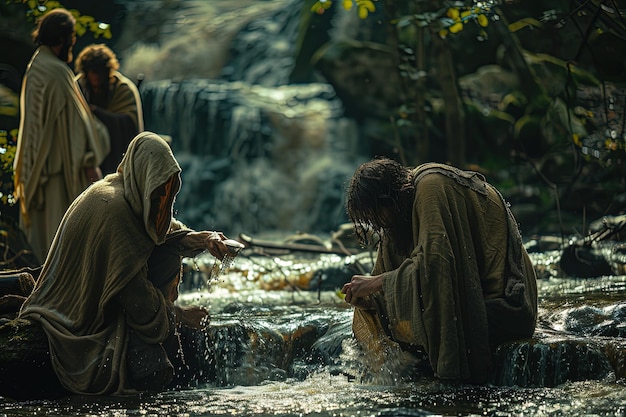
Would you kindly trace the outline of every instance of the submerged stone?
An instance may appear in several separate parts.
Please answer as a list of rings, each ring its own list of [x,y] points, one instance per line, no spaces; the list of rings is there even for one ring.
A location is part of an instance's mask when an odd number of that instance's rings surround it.
[[[491,381],[494,385],[528,387],[554,387],[567,382],[590,380],[601,380],[607,377],[609,373],[618,371],[623,373],[623,369],[616,370],[609,359],[607,346],[602,346],[578,340],[561,339],[549,341],[534,340],[510,343],[499,346],[496,350],[494,359],[495,367]]]

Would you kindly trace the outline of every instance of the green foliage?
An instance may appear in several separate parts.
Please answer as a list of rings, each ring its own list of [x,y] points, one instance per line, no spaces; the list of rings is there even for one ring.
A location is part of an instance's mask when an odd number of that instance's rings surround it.
[[[17,129],[13,129],[12,131],[0,130],[0,201],[5,205],[11,206],[15,204],[15,200],[13,194],[13,162],[15,157],[16,149]]]
[[[93,16],[83,15],[77,9],[68,9],[76,19],[76,32],[78,37],[85,35],[87,32],[91,32],[95,38],[103,37],[110,40],[112,36],[110,25],[104,22],[98,22]],[[39,17],[44,15],[49,11],[58,8],[65,8],[61,2],[52,0],[41,1],[37,0],[14,0],[15,3],[21,3],[27,6],[26,19],[34,23]]]
[[[347,10],[352,10],[356,5],[356,9],[360,18],[363,19],[367,18],[370,13],[376,10],[374,3],[375,0],[342,0],[342,4],[343,8]],[[311,8],[312,12],[322,14],[333,5],[333,0],[318,0]]]
[[[391,22],[399,28],[414,25],[421,27],[431,26],[444,39],[447,35],[460,32],[467,23],[475,23],[480,27],[488,27],[489,19],[495,16],[492,10],[492,5],[493,1],[477,1],[474,0],[467,2],[454,1],[452,6],[445,6],[437,11],[431,11],[423,13],[402,16]],[[375,2],[379,0],[340,0],[344,9],[349,11],[356,7],[358,14],[361,19],[366,19],[370,14],[376,10]],[[318,0],[311,8],[312,12],[322,14],[334,5],[332,0]],[[480,35],[487,35],[483,30]]]
[[[16,202],[13,193],[13,162],[15,157],[17,144],[18,129],[13,129],[9,131],[5,130],[0,130],[0,203],[9,206],[13,206]],[[103,37],[109,40],[112,36],[111,29],[109,24],[97,21],[94,17],[81,14],[77,9],[68,9],[76,19],[76,32],[78,37],[85,35],[87,33],[92,33],[95,38]],[[17,4],[22,4],[26,6],[25,19],[34,25],[37,19],[51,10],[64,7],[60,1],[16,0],[11,0]],[[0,115],[11,116],[16,116],[15,112],[17,105],[11,106],[0,105]]]
[[[445,38],[450,34],[454,34],[462,31],[465,25],[472,22],[483,28],[487,27],[489,23],[489,19],[495,15],[488,3],[479,2],[470,5],[459,7],[451,7],[446,10],[444,15],[438,20],[441,27],[439,31],[439,36]],[[480,36],[486,40],[486,31],[481,31]]]

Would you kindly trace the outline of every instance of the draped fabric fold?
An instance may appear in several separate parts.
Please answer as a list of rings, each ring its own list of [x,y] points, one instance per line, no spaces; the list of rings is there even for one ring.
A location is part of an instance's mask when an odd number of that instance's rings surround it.
[[[20,105],[21,116],[14,167],[15,196],[19,199],[21,213],[20,224],[40,261],[44,259],[57,227],[65,211],[75,197],[88,187],[91,181],[84,172],[85,168],[98,166],[109,152],[109,138],[107,132],[91,113],[68,65],[57,57],[48,46],[40,46],[31,59],[24,78]]]

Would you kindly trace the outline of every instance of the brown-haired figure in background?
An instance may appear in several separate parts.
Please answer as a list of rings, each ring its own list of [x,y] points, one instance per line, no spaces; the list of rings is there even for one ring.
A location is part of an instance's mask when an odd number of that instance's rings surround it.
[[[82,50],[76,58],[75,67],[78,82],[93,112],[104,124],[107,128],[110,136],[111,151],[100,166],[104,175],[115,172],[124,152],[134,136],[144,130],[141,98],[137,87],[134,82],[123,75],[119,70],[120,66],[116,55],[109,47],[103,44],[91,44]]]
[[[74,78],[74,74],[68,65],[73,60],[72,49],[76,41],[75,18],[67,9],[53,9],[41,17],[33,34],[34,41],[38,46],[27,67],[21,90],[20,105],[20,122],[14,166],[15,195],[20,204],[20,227],[24,232],[35,254],[40,262],[44,260],[62,217],[72,201],[94,181],[102,177],[99,166],[109,151],[109,138],[105,127],[92,114]]]
[[[347,189],[346,205],[349,216],[361,241],[368,241],[373,233],[379,236],[378,256],[371,275],[355,275],[342,289],[346,301],[355,307],[353,322],[353,333],[377,368],[381,368],[393,352],[409,351],[421,357],[425,354],[435,376],[442,379],[479,383],[486,382],[490,371],[492,347],[506,341],[531,337],[535,328],[537,316],[537,292],[535,271],[524,246],[515,220],[502,196],[480,173],[462,170],[448,165],[430,163],[411,168],[389,159],[379,158],[362,164],[356,171]]]

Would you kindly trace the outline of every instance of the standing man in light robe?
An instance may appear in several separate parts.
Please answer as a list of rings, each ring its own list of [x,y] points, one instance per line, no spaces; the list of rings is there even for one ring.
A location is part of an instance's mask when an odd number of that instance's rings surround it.
[[[40,263],[44,260],[62,217],[72,201],[94,181],[102,177],[99,165],[109,152],[109,139],[107,130],[92,114],[74,78],[74,74],[67,64],[73,60],[72,49],[76,41],[75,18],[66,9],[53,9],[41,18],[32,36],[38,47],[29,62],[23,82],[20,103],[21,115],[14,169],[15,196],[20,200],[20,225]]]

